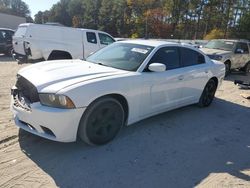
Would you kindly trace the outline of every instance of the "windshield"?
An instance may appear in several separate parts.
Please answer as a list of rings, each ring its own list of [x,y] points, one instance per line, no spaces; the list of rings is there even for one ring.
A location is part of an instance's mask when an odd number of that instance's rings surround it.
[[[234,47],[234,42],[230,41],[215,40],[211,40],[213,41],[210,41],[204,46],[205,48],[216,49],[228,51],[232,51]]]
[[[87,58],[86,60],[90,62],[119,69],[131,71],[136,71],[150,53],[153,49],[155,47],[149,46],[126,43],[114,43],[98,51],[92,55]]]
[[[17,37],[21,37],[25,36],[25,35],[27,28],[28,27],[25,27],[21,26],[23,27],[18,27],[17,31],[15,33],[16,38]]]

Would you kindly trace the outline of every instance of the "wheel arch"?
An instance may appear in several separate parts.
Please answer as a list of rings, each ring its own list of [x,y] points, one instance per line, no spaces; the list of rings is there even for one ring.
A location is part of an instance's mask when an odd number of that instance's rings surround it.
[[[52,50],[49,54],[47,60],[52,60],[54,56],[58,55],[61,56],[59,55],[63,55],[68,59],[72,59],[72,56],[70,52],[62,50]]]
[[[111,94],[106,94],[98,97],[96,98],[91,102],[90,102],[88,106],[92,105],[95,101],[102,99],[100,98],[110,97],[116,99],[122,106],[124,110],[125,114],[125,123],[126,125],[129,115],[129,105],[127,100],[126,97],[123,96],[123,95],[116,93],[109,93]]]
[[[226,63],[230,63],[229,64],[231,68],[231,60],[230,59],[226,59],[224,62],[224,64]]]

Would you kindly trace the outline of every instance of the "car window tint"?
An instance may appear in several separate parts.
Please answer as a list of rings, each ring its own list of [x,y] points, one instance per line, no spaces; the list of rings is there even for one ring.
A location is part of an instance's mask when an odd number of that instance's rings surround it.
[[[104,45],[108,45],[114,42],[115,42],[114,39],[107,35],[102,33],[98,33],[99,39],[100,39],[100,43]]]
[[[8,31],[4,31],[4,38],[7,40],[11,40],[12,38],[12,36],[10,32]]]
[[[205,63],[205,59],[203,55],[196,51],[191,49],[182,47],[181,50],[181,59],[182,65],[183,67],[188,66],[196,65]]]
[[[0,42],[3,42],[4,40],[3,31],[0,31]]]
[[[237,49],[242,49],[243,51],[243,53],[249,53],[249,51],[247,43],[244,43],[240,42],[242,43],[237,43],[236,48]]]
[[[176,47],[164,47],[160,49],[153,55],[153,56],[150,61],[149,64],[154,63],[161,63],[166,65],[166,69],[168,70],[173,69],[180,67],[179,54],[178,48]]]
[[[97,40],[96,36],[94,32],[88,32],[86,33],[87,35],[87,40],[90,44],[91,43],[97,44]]]

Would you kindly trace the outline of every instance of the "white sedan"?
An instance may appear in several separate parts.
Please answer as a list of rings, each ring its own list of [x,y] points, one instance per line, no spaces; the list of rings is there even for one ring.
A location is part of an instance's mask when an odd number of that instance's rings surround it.
[[[147,40],[124,41],[117,42],[100,50],[85,60],[67,60],[49,61],[36,64],[26,67],[20,70],[17,75],[17,81],[15,85],[12,89],[12,108],[16,125],[22,129],[45,138],[57,141],[66,142],[70,142],[75,141],[78,137],[89,144],[96,145],[104,144],[113,139],[124,125],[129,125],[148,117],[173,109],[187,105],[197,103],[201,106],[209,106],[214,98],[214,94],[224,78],[225,70],[224,64],[211,60],[198,49],[175,43]]]

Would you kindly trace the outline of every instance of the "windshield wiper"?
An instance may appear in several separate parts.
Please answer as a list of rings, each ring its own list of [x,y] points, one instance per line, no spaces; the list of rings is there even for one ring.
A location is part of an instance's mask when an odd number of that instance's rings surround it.
[[[100,62],[96,63],[96,64],[109,67],[109,66]]]

